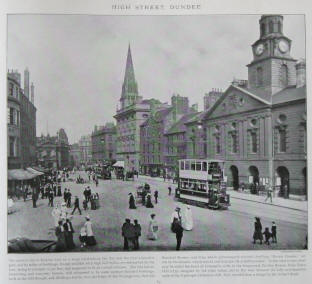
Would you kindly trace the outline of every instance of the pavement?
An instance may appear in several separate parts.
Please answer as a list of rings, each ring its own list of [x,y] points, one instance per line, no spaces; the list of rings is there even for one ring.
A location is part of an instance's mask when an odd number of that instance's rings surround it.
[[[181,207],[183,213],[186,206],[174,198],[174,194],[168,195],[168,184],[154,178],[149,178],[149,183],[153,192],[157,189],[159,193],[159,203],[155,205],[153,197],[154,208],[147,208],[138,202],[137,209],[130,209],[128,204],[129,192],[136,194],[137,187],[148,179],[140,175],[135,181],[108,180],[100,180],[97,188],[94,183],[84,184],[77,184],[71,181],[62,183],[62,193],[65,187],[70,189],[73,195],[79,195],[81,205],[83,189],[89,184],[93,192],[98,192],[100,197],[100,209],[83,211],[81,216],[75,211],[72,222],[75,230],[74,239],[77,246],[73,251],[121,251],[123,247],[123,239],[121,235],[121,226],[126,218],[137,219],[142,227],[142,235],[140,239],[140,246],[142,251],[175,250],[176,240],[175,234],[170,231],[171,216],[176,206]],[[307,212],[255,202],[250,202],[246,200],[233,198],[229,210],[211,210],[191,205],[193,216],[194,227],[192,231],[184,231],[181,250],[253,250],[282,249],[302,249],[307,232]],[[32,239],[56,239],[54,232],[54,221],[51,215],[52,208],[48,206],[48,199],[38,199],[37,208],[32,208],[32,200],[15,202],[15,212],[8,215],[8,239],[19,237],[26,237]],[[271,228],[272,221],[276,221],[278,234],[278,243],[269,245],[252,244],[252,239],[255,215],[261,217],[262,226]],[[80,228],[84,225],[86,215],[90,215],[97,244],[93,247],[81,248],[79,238]],[[158,239],[154,241],[146,239],[151,213],[155,213],[159,228]],[[55,202],[62,203],[62,197],[56,197]]]
[[[273,197],[273,201],[271,204],[270,201],[265,202],[266,196],[257,195],[251,194],[247,191],[243,192],[241,191],[227,190],[230,195],[231,199],[239,199],[248,201],[253,202],[265,204],[269,205],[274,206],[296,210],[307,212],[308,210],[308,203],[307,201],[303,201],[287,199],[279,197]],[[164,181],[163,178],[157,177],[153,177],[140,175],[138,180],[146,181],[157,180],[158,182],[162,182],[166,184],[171,186],[173,190],[177,185],[176,183],[172,183],[172,181],[167,181],[169,180]]]

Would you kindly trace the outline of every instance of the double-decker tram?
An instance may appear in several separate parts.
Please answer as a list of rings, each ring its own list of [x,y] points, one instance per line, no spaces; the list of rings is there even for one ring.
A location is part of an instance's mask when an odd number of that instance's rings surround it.
[[[210,208],[217,209],[226,209],[230,204],[230,196],[226,192],[226,185],[224,171],[224,166],[225,162],[221,160],[191,159],[183,159],[179,161],[179,179],[178,188],[176,192],[176,197],[180,200],[189,203],[194,203],[200,205],[206,205]]]

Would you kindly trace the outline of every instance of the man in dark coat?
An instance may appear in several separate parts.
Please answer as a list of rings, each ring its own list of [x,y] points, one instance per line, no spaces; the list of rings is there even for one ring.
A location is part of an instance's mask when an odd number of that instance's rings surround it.
[[[135,249],[138,250],[139,248],[139,238],[141,235],[141,225],[137,222],[139,221],[135,219],[134,221],[135,237]]]
[[[75,196],[74,207],[73,211],[72,212],[72,216],[77,208],[81,216],[81,211],[79,205],[79,200],[78,196]]]
[[[176,221],[174,230],[176,234],[177,245],[176,246],[176,250],[180,250],[181,243],[183,236],[183,228],[181,224],[179,223],[181,222],[177,222]]]
[[[72,195],[69,189],[68,188],[67,197],[67,207],[70,208],[71,206],[71,197]]]
[[[158,201],[158,193],[157,189],[154,193],[155,202],[157,205]]]
[[[170,197],[172,189],[169,185],[168,190],[168,194]]]
[[[54,197],[54,195],[52,190],[50,187],[48,194],[49,201],[48,205],[52,207],[54,207],[53,203]]]
[[[132,225],[129,218],[125,219],[125,222],[122,227],[122,235],[124,238],[124,250],[129,250],[129,241],[132,242],[132,243],[135,248],[135,237],[136,239],[135,229],[133,223]]]
[[[254,224],[254,228],[255,228],[253,236],[253,240],[254,240],[253,242],[255,245],[256,241],[256,240],[260,240],[260,244],[262,244],[263,237],[262,230],[262,225],[259,217],[255,217],[255,221],[256,220]]]
[[[134,196],[133,195],[132,193],[129,193],[130,197],[129,198],[129,209],[136,209]]]
[[[61,184],[58,184],[57,188],[58,188],[57,196],[62,196],[61,188]]]
[[[64,191],[63,195],[64,201],[67,205],[67,199],[68,197],[67,192],[67,188],[65,188]]]

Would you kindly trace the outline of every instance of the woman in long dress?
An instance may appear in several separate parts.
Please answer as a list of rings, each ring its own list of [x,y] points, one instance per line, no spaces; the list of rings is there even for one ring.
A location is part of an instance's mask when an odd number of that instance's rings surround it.
[[[254,226],[255,230],[253,236],[253,242],[255,245],[256,241],[256,240],[260,240],[260,244],[262,244],[263,237],[262,230],[262,225],[259,217],[255,217],[256,221],[255,220]]]
[[[96,241],[94,236],[92,228],[92,224],[90,220],[90,217],[88,216],[86,216],[86,221],[85,225],[87,236],[86,241],[86,245],[88,246],[92,246],[96,245]]]
[[[58,204],[56,204],[52,211],[52,213],[51,213],[54,219],[55,228],[56,227],[60,226],[59,225],[59,221],[61,217],[61,212],[59,208]]]
[[[136,209],[135,201],[134,197],[132,193],[129,193],[130,197],[129,198],[129,209]]]
[[[182,226],[184,230],[189,231],[193,229],[193,221],[192,212],[190,207],[189,204],[186,208],[186,210],[184,214],[184,218],[182,220]]]
[[[63,225],[63,221],[61,219],[58,223],[58,225],[55,230],[55,234],[57,237],[56,249],[54,249],[58,252],[66,251],[67,247],[66,248],[65,233]]]
[[[154,208],[154,207],[151,200],[151,196],[150,192],[147,196],[146,203],[146,208]]]
[[[157,240],[158,236],[157,237],[158,228],[158,224],[156,220],[155,221],[155,217],[156,215],[154,214],[150,214],[151,218],[149,224],[147,238],[150,240]]]

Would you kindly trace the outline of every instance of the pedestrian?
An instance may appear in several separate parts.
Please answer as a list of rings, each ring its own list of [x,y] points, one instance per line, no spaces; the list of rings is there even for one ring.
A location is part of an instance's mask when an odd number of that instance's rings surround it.
[[[172,189],[170,185],[168,188],[168,194],[170,197]]]
[[[57,197],[58,196],[62,196],[61,188],[61,184],[58,184],[57,188],[58,187]]]
[[[184,213],[184,218],[181,220],[183,220],[182,225],[183,229],[187,231],[189,231],[193,229],[193,220],[191,208],[188,204]]]
[[[26,201],[28,193],[28,187],[26,186],[24,186],[24,195],[23,193],[24,203]]]
[[[58,204],[56,204],[51,213],[52,216],[54,220],[55,227],[58,227],[60,219],[61,213],[60,209],[59,208]]]
[[[37,194],[36,189],[33,189],[32,192],[32,198],[33,204],[33,208],[36,208],[37,207],[36,204],[38,198]]]
[[[266,202],[269,198],[271,203],[272,203],[272,194],[273,192],[272,187],[269,183],[267,186],[267,196],[265,200],[263,201]]]
[[[56,191],[56,184],[54,182],[53,186],[53,190],[54,196],[57,196]]]
[[[130,196],[129,199],[129,209],[136,209],[135,201],[134,197],[132,193],[127,194]]]
[[[85,197],[83,201],[83,209],[86,210],[88,209],[88,203],[86,197]]]
[[[258,239],[259,241],[260,239],[260,244],[262,244],[263,237],[262,230],[262,225],[259,217],[255,217],[254,229],[253,240],[254,245]]]
[[[41,199],[44,199],[45,198],[44,189],[44,188],[41,184],[40,189],[41,195]]]
[[[149,192],[146,197],[146,208],[154,208],[154,204],[153,206],[151,199],[151,195]]]
[[[54,197],[52,189],[50,189],[48,195],[49,201],[48,206],[54,207],[53,203]]]
[[[177,243],[176,248],[176,250],[180,250],[180,248],[183,236],[183,228],[180,223],[180,222],[175,221],[177,222],[174,223],[174,229],[176,236]]]
[[[277,243],[277,227],[274,221],[273,220],[271,229],[272,237],[272,243]]]
[[[90,221],[90,217],[88,216],[86,216],[86,221],[85,226],[87,235],[86,242],[86,243],[88,246],[92,246],[96,245],[96,241],[93,233],[92,226],[92,222]]]
[[[97,188],[99,183],[97,177],[95,180],[95,181],[96,186]]]
[[[172,214],[171,219],[171,230],[174,234],[175,233],[174,228],[175,223],[178,222],[181,226],[182,222],[182,217],[180,211],[181,211],[180,207],[176,207],[175,212]]]
[[[158,224],[156,220],[155,219],[156,214],[155,216],[155,214],[151,214],[150,216],[151,218],[149,222],[148,232],[147,237],[149,240],[157,240],[158,236],[157,237],[158,228]]]
[[[71,199],[72,193],[71,195],[70,189],[68,189],[67,194],[67,207],[70,208],[71,208]]]
[[[61,205],[60,212],[60,218],[64,220],[66,220],[69,214],[68,211],[67,207],[65,202],[64,201]]]
[[[61,220],[59,220],[58,225],[55,230],[55,234],[57,238],[56,247],[55,249],[57,252],[61,252],[66,251],[66,247],[65,234],[63,225],[63,221]]]
[[[145,190],[143,188],[142,195],[142,205],[145,206],[146,200],[146,194],[147,194]]]
[[[157,205],[158,201],[158,192],[156,189],[154,193],[155,202]]]
[[[271,234],[268,227],[266,227],[264,232],[263,233],[264,237],[265,235],[265,244],[270,245],[270,241],[269,241],[272,235]]]
[[[134,250],[135,248],[135,239],[136,237],[134,225],[132,224],[131,223],[130,219],[126,218],[128,219],[125,219],[125,222],[122,227],[122,235],[124,238],[124,245],[123,249],[125,250],[129,250],[129,240],[133,245]]]
[[[74,205],[74,209],[73,209],[72,214],[72,216],[77,208],[81,216],[81,212],[79,204],[79,200],[78,196],[75,196]]]
[[[74,230],[71,221],[67,218],[63,225],[64,227],[65,239],[66,245],[68,249],[72,249],[75,248],[75,244],[73,240],[73,236]]]
[[[141,235],[141,225],[139,224],[137,219],[134,220],[135,237],[135,249],[138,250],[139,250],[139,238]]]
[[[79,239],[81,243],[81,247],[85,247],[86,245],[87,239],[87,235],[85,226],[83,226],[80,231]]]
[[[67,205],[67,196],[68,198],[67,192],[67,188],[65,188],[64,191],[63,195],[64,201]]]

